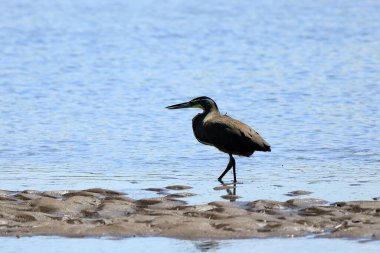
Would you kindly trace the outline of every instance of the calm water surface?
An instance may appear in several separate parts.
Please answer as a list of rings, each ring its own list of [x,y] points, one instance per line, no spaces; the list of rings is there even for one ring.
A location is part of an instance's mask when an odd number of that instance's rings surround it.
[[[216,200],[226,193],[213,190],[219,184],[216,180],[228,162],[228,156],[211,147],[199,144],[192,135],[191,118],[200,112],[195,109],[168,111],[165,106],[203,95],[211,96],[218,104],[221,111],[254,127],[272,146],[272,153],[256,152],[252,158],[237,158],[238,186],[236,192],[243,201],[262,199],[287,200],[286,192],[300,189],[314,192],[311,196],[332,201],[379,198],[380,162],[380,73],[380,1],[374,1],[210,1],[100,1],[30,1],[3,1],[0,8],[0,189],[15,190],[33,189],[46,190],[100,187],[127,192],[132,198],[155,197],[154,193],[141,190],[150,187],[162,187],[174,184],[191,185],[196,196],[187,200],[196,203]],[[226,181],[232,180],[232,175],[226,175]]]
[[[305,238],[281,239],[274,238],[270,239],[233,240],[215,241],[211,240],[190,241],[162,238],[146,237],[148,238],[123,238],[125,239],[92,238],[80,239],[52,237],[33,237],[20,239],[12,238],[0,238],[0,249],[5,248],[12,253],[24,252],[27,253],[35,252],[44,253],[60,253],[69,252],[73,253],[114,252],[139,252],[143,253],[160,252],[184,252],[188,253],[207,252],[233,253],[248,252],[271,252],[298,253],[310,252],[319,253],[331,252],[342,253],[355,253],[360,252],[373,253],[377,253],[380,246],[379,242],[371,242],[363,241],[359,242],[347,240],[309,239]]]

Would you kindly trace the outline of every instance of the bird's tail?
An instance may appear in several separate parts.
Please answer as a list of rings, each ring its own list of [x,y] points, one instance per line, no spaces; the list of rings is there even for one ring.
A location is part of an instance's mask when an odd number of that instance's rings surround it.
[[[264,145],[263,151],[266,152],[271,152],[271,147],[268,143],[264,141],[263,145],[264,143],[263,147]]]

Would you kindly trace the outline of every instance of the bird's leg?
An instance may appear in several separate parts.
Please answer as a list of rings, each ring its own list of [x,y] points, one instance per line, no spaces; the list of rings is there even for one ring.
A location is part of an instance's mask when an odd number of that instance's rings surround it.
[[[232,156],[231,154],[230,156],[232,159],[233,172],[234,178],[234,183],[236,183],[237,182],[236,177],[236,165],[235,160]]]
[[[220,176],[218,179],[220,181],[222,181],[222,179],[227,172],[233,167],[234,175],[234,182],[236,182],[236,178],[235,165],[235,161],[232,155],[233,154],[229,154],[230,158],[229,162],[225,170]]]

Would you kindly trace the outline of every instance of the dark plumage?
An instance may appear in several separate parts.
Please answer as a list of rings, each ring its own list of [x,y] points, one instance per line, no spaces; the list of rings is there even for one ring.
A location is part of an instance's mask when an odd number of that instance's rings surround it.
[[[245,124],[226,115],[221,115],[215,102],[211,98],[203,96],[204,97],[199,97],[187,102],[166,107],[169,109],[192,108],[200,108],[204,111],[194,117],[192,123],[194,134],[198,141],[204,144],[213,146],[224,152],[229,154],[230,159],[226,169],[218,179],[221,180],[228,171],[233,167],[234,177],[234,182],[236,182],[236,178],[235,161],[232,155],[239,155],[249,157],[256,151],[262,151],[266,152],[271,150],[270,146],[256,131]]]

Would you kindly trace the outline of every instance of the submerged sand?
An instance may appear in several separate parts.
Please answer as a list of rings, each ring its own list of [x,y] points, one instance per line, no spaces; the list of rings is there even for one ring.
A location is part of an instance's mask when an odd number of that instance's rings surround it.
[[[105,189],[89,189],[78,191],[55,191],[43,192],[27,190],[22,192],[0,191],[0,236],[16,236],[55,235],[72,237],[95,236],[162,236],[186,239],[212,238],[217,239],[246,238],[288,237],[314,235],[318,237],[337,238],[363,238],[380,240],[380,201],[352,201],[329,204],[325,200],[310,198],[297,198],[282,202],[270,200],[258,200],[250,202],[240,202],[218,201],[204,204],[190,205],[181,199],[193,195],[181,192],[156,198],[138,199],[129,198],[125,194]],[[175,186],[171,189],[186,189],[186,187]],[[149,188],[158,192],[163,189]]]

